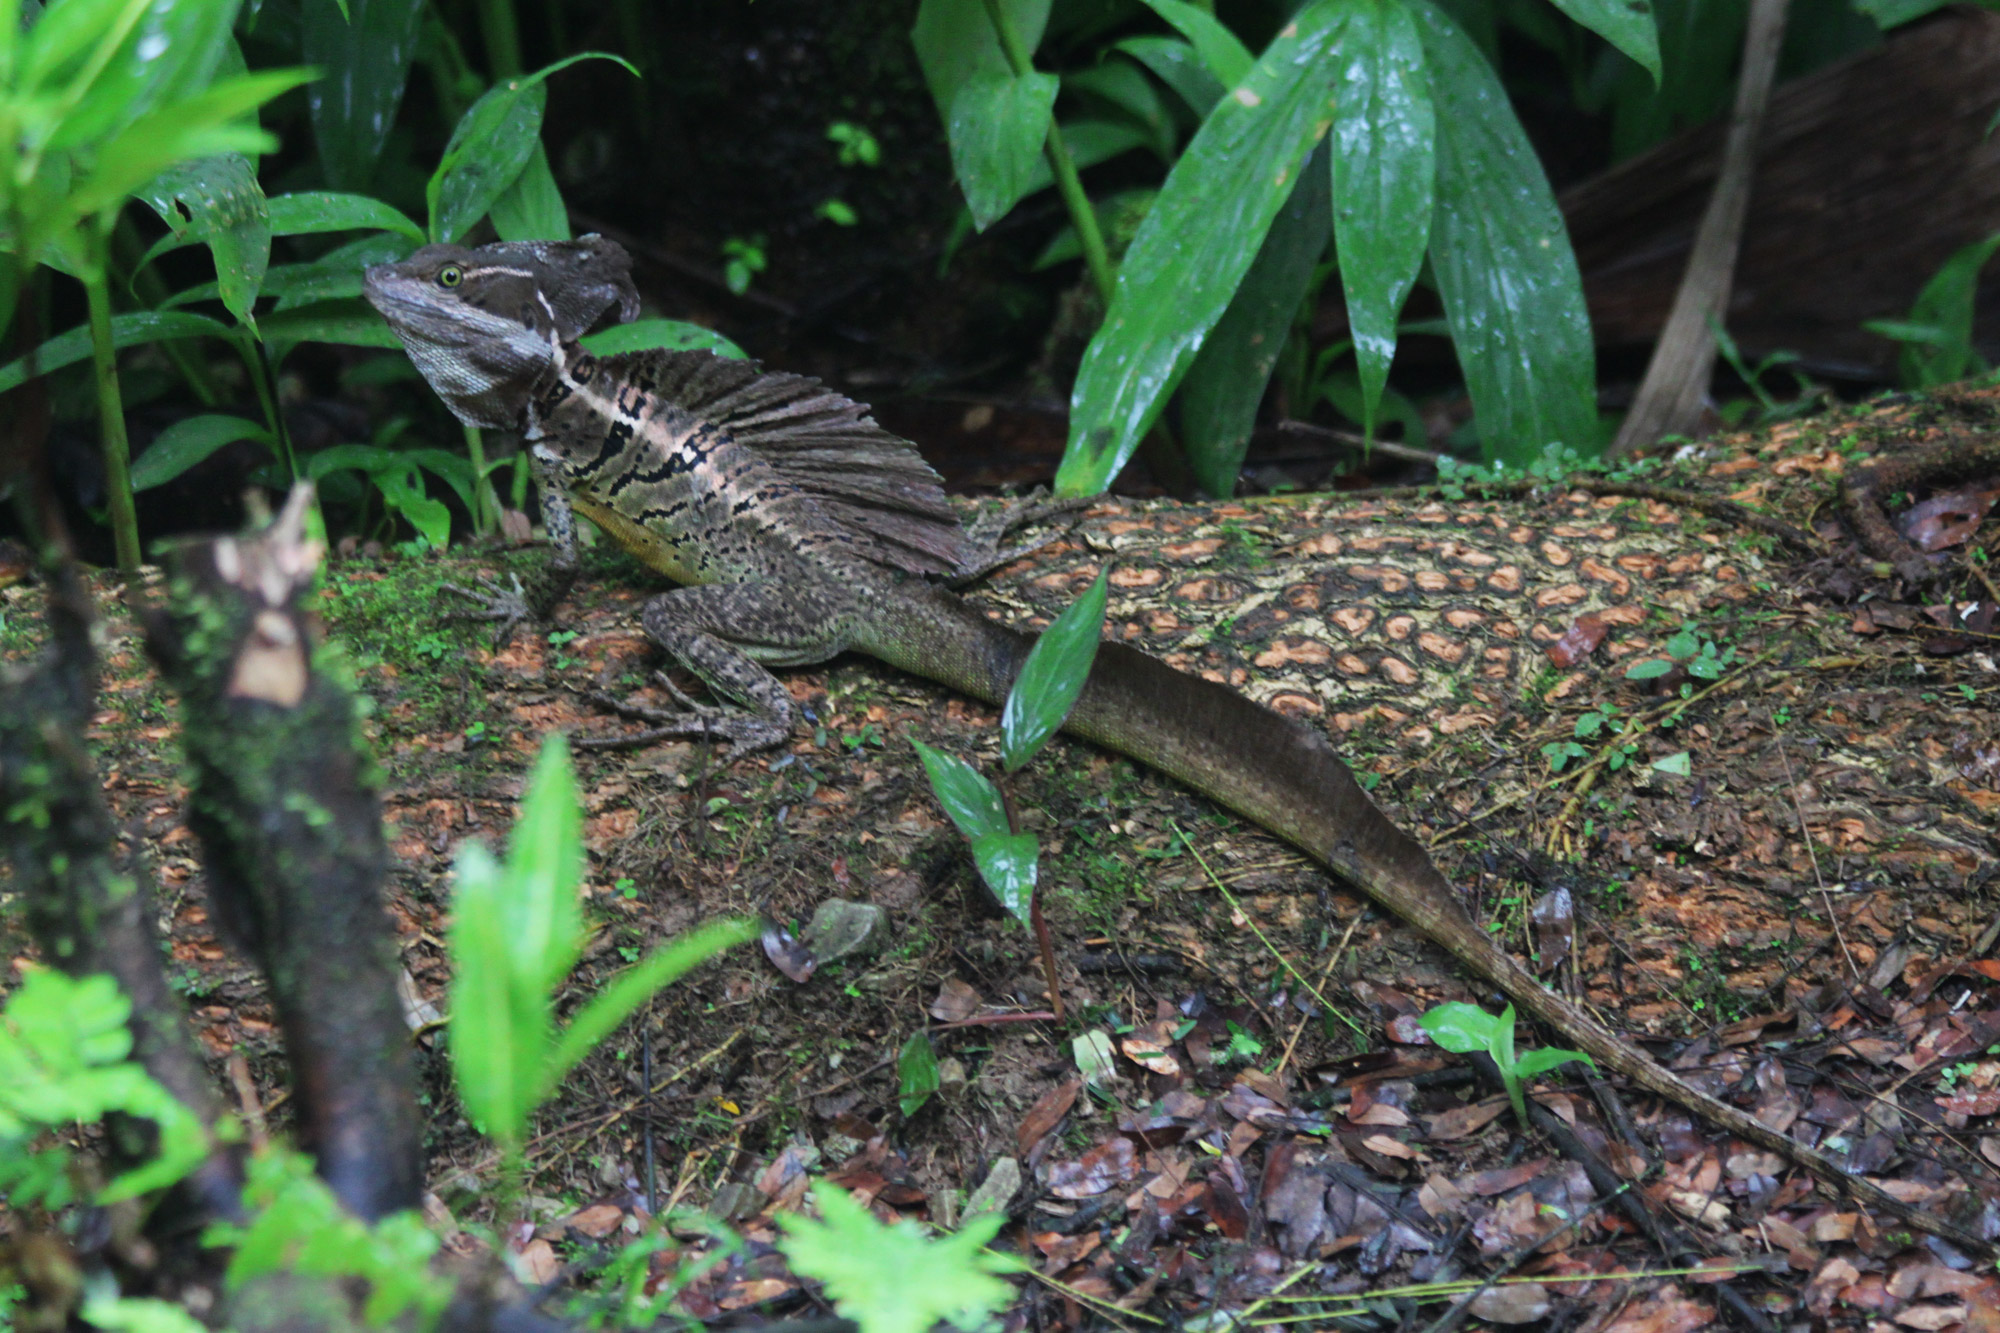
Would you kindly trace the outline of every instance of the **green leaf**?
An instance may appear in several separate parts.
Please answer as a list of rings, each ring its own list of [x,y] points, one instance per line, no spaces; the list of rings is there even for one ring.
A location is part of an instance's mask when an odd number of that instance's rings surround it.
[[[511,1150],[525,1140],[528,1121],[553,1047],[553,1025],[546,996],[513,973],[501,899],[507,894],[507,874],[477,842],[468,844],[459,852],[448,942],[453,965],[449,994],[448,1040],[454,1078],[467,1114],[480,1129]]]
[[[1336,249],[1356,352],[1363,404],[1363,428],[1371,436],[1397,339],[1397,318],[1420,269],[1429,238],[1436,176],[1436,124],[1420,33],[1404,0],[1341,0],[1349,19],[1338,68],[1332,163]]]
[[[999,44],[984,0],[922,0],[911,36],[918,60],[942,122],[949,123],[952,105],[960,89],[975,77],[997,75],[1011,78],[1013,71]],[[1051,0],[1001,0],[1001,10],[1026,51],[1033,52],[1039,45],[1048,20]]]
[[[490,214],[497,232],[503,241],[546,240],[569,240],[571,236],[566,207],[549,166],[544,148],[538,141],[532,155],[511,186],[494,201]]]
[[[984,1249],[1006,1222],[1004,1213],[987,1213],[967,1220],[957,1232],[930,1241],[915,1222],[906,1220],[885,1226],[838,1188],[822,1181],[812,1191],[823,1220],[817,1222],[798,1214],[780,1214],[779,1223],[785,1234],[777,1243],[796,1273],[820,1280],[839,1314],[858,1323],[861,1333],[925,1333],[941,1320],[961,1329],[985,1328],[990,1316],[1014,1299],[1015,1292],[998,1274],[1022,1270],[1017,1260]]]
[[[999,793],[986,778],[964,761],[913,740],[938,800],[959,830],[968,838],[1008,833],[1009,827]]]
[[[575,1065],[660,990],[726,949],[757,938],[760,925],[752,918],[735,918],[708,923],[649,953],[644,959],[614,976],[604,988],[581,1008],[558,1039],[540,1080],[541,1098],[552,1095]]]
[[[398,233],[376,232],[347,242],[313,260],[269,269],[263,279],[261,296],[276,298],[278,311],[320,301],[359,297],[363,291],[364,269],[371,264],[401,261],[414,249],[408,239]],[[211,283],[173,293],[161,304],[165,309],[218,298],[217,285]]]
[[[706,350],[730,359],[747,359],[748,354],[731,340],[714,331],[695,324],[666,319],[648,318],[614,326],[582,338],[581,345],[599,357],[658,349],[677,350]]]
[[[582,879],[584,856],[581,834],[581,806],[564,736],[557,732],[545,739],[510,839],[508,871],[514,896],[506,913],[514,962],[521,976],[551,993],[574,965],[582,947],[583,925],[577,894]]]
[[[443,503],[428,496],[420,474],[413,465],[404,464],[370,474],[387,507],[408,522],[433,549],[442,550],[449,545],[450,511]]]
[[[1151,9],[1188,39],[1214,77],[1226,89],[1232,88],[1243,79],[1254,63],[1253,57],[1241,41],[1210,12],[1182,0],[1144,0]]]
[[[1154,422],[1253,263],[1274,218],[1289,197],[1305,160],[1332,122],[1329,60],[1344,24],[1330,0],[1317,0],[1283,29],[1234,91],[1220,102],[1182,154],[1123,260],[1111,309],[1086,351],[1073,394],[1071,432],[1055,488],[1063,495],[1095,494],[1120,470]]]
[[[1671,660],[1654,658],[1634,663],[1625,670],[1624,678],[1628,680],[1639,681],[1657,679],[1666,675],[1673,670],[1674,664]]]
[[[1541,1048],[1527,1053],[1518,1058],[1513,1067],[1517,1076],[1523,1079],[1532,1078],[1569,1062],[1581,1062],[1596,1068],[1595,1062],[1588,1054],[1578,1051],[1556,1048]]]
[[[1015,834],[999,832],[972,837],[970,845],[976,867],[1003,907],[1025,927],[1031,926],[1031,907],[1037,878],[1038,842],[1032,833]]]
[[[1258,255],[1225,312],[1200,349],[1181,386],[1179,410],[1180,439],[1196,481],[1211,497],[1231,497],[1267,386],[1326,243],[1331,226],[1329,172],[1321,159],[1330,151],[1324,143],[1306,165],[1301,180],[1271,226]]]
[[[1870,18],[1885,31],[1917,19],[1944,7],[1950,0],[1853,0],[1855,9]]]
[[[272,198],[267,202],[272,235],[298,235],[362,229],[392,231],[420,244],[426,239],[423,229],[397,209],[370,196],[329,191],[293,193]]]
[[[304,462],[304,472],[308,479],[316,481],[337,472],[350,470],[371,473],[387,468],[400,466],[402,460],[396,452],[375,445],[343,444],[329,447],[312,454]]]
[[[308,106],[318,153],[327,181],[340,191],[359,191],[368,188],[404,94],[410,67],[418,47],[423,0],[348,0],[345,14],[335,0],[300,0],[299,11],[301,58],[323,72],[307,89]]]
[[[1689,751],[1681,751],[1655,761],[1651,766],[1653,770],[1669,776],[1688,777],[1691,773],[1691,757]]]
[[[620,57],[591,50],[559,60],[529,75],[509,79],[489,90],[462,116],[427,187],[431,238],[436,241],[455,241],[480,220],[515,181],[539,149],[539,134],[546,97],[545,81],[559,71],[586,59],[609,59],[636,75],[636,68]]]
[[[516,80],[494,86],[469,108],[458,123],[427,189],[432,241],[456,242],[492,208],[502,194],[508,190],[537,150],[547,91],[541,82],[529,84]]]
[[[1524,467],[1557,441],[1588,455],[1600,447],[1594,396],[1594,354],[1578,269],[1558,207],[1535,154],[1492,69],[1450,17],[1431,0],[1416,0],[1437,112],[1437,187],[1430,255],[1486,456]]]
[[[242,417],[224,414],[209,414],[184,419],[164,429],[133,463],[130,472],[131,489],[136,493],[158,486],[174,479],[229,444],[248,439],[256,440],[269,448],[272,444],[270,433],[260,424]]]
[[[1075,167],[1082,170],[1144,145],[1147,141],[1138,126],[1124,120],[1082,119],[1059,126],[1062,139]],[[1044,153],[1037,161],[1023,196],[1027,197],[1053,185],[1052,171]]]
[[[1068,717],[1088,678],[1101,641],[1108,589],[1109,564],[1105,566],[1087,590],[1058,616],[1037,639],[1007,696],[1001,716],[1003,769],[1015,773],[1034,756]]]
[[[919,1030],[908,1039],[898,1056],[899,1104],[904,1120],[912,1118],[941,1086],[941,1074],[933,1046],[927,1034]]]
[[[1662,72],[1659,37],[1651,0],[1554,0],[1556,7],[1584,26],[1597,33],[1650,73],[1658,87]]]
[[[1067,73],[1060,80],[1063,93],[1078,104],[1104,106],[1139,129],[1146,142],[1163,162],[1172,163],[1179,135],[1175,113],[1158,84],[1147,76],[1137,61],[1112,59],[1088,68]]]
[[[144,4],[134,15],[132,5],[120,5],[116,19],[106,12],[111,6],[91,6],[99,23],[110,22],[95,35],[116,52],[100,65],[91,62],[96,74],[85,89],[70,81],[87,72],[79,68],[56,95],[58,104],[76,99],[45,141],[51,151],[79,147],[120,130],[147,113],[197,93],[211,82],[229,47],[239,0],[215,0],[202,4]],[[21,86],[31,86],[50,76],[62,77],[58,69],[41,65],[40,44],[32,40]],[[55,5],[50,18],[73,6]],[[6,22],[17,22],[10,5]]]
[[[402,345],[378,312],[363,299],[334,299],[276,311],[262,317],[258,326],[265,342],[273,344],[313,341],[402,351]]]
[[[254,324],[251,314],[268,267],[271,237],[267,203],[250,161],[237,153],[177,164],[158,175],[138,192],[178,237],[204,242],[212,253],[221,301],[240,322]]]
[[[1176,93],[1193,111],[1197,117],[1205,117],[1225,93],[1226,88],[1203,61],[1192,45],[1184,40],[1160,36],[1142,36],[1123,39],[1113,48],[1135,58]]]
[[[1441,1048],[1457,1053],[1494,1052],[1498,1046],[1500,1019],[1472,1004],[1452,1002],[1433,1007],[1419,1019],[1419,1024]]]
[[[1921,290],[1912,307],[1908,322],[1900,326],[1897,333],[1887,333],[1884,321],[1871,322],[1870,329],[1892,336],[1919,330],[1920,336],[1906,337],[1899,356],[1899,376],[1905,388],[1926,389],[1961,379],[1984,366],[1973,345],[1975,301],[1980,273],[2000,246],[2000,231],[1955,251]]]
[[[95,1294],[86,1297],[80,1313],[84,1322],[96,1328],[126,1333],[208,1333],[207,1327],[179,1306],[168,1301],[150,1298],[130,1298]]]
[[[113,347],[119,349],[150,342],[207,335],[228,336],[230,327],[210,317],[187,312],[138,312],[113,316],[111,323]],[[75,328],[46,341],[36,351],[36,372],[46,374],[89,358],[92,350],[88,326]],[[11,390],[26,380],[26,358],[0,365],[0,392]]]
[[[1059,81],[1054,75],[1033,73],[1023,76],[984,74],[965,82],[953,100],[947,123],[954,170],[977,228],[982,231],[1005,215],[1027,192],[1043,150]]]

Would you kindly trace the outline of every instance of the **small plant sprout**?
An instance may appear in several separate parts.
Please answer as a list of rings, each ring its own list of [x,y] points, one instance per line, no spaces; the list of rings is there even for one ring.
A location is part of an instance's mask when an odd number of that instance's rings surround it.
[[[1515,1011],[1511,1003],[1497,1017],[1471,1004],[1453,1002],[1433,1007],[1418,1022],[1440,1047],[1458,1054],[1488,1053],[1498,1068],[1513,1108],[1525,1126],[1527,1119],[1524,1091],[1526,1081],[1570,1061],[1581,1061],[1596,1068],[1594,1060],[1583,1052],[1557,1048],[1542,1048],[1517,1057],[1514,1044]]]
[[[997,786],[964,761],[913,740],[941,805],[969,842],[979,872],[1004,908],[1035,932],[1042,948],[1051,997],[1058,1020],[1063,1012],[1055,981],[1052,945],[1040,917],[1036,889],[1039,847],[1035,835],[1018,831],[1006,793],[1013,776],[1041,749],[1069,715],[1087,679],[1100,642],[1108,589],[1108,565],[1079,599],[1052,621],[1030,652],[1004,704],[1001,722],[1004,778]]]
[[[1023,1269],[1017,1260],[984,1248],[1007,1222],[1003,1212],[987,1212],[968,1219],[957,1232],[931,1241],[912,1220],[884,1226],[862,1205],[837,1188],[820,1181],[812,1190],[823,1220],[816,1221],[794,1213],[779,1216],[784,1236],[778,1243],[796,1273],[821,1280],[838,1314],[855,1321],[862,1333],[923,1333],[942,1319],[965,1331],[984,1327],[992,1314],[1014,1297],[1014,1289],[997,1275]]]

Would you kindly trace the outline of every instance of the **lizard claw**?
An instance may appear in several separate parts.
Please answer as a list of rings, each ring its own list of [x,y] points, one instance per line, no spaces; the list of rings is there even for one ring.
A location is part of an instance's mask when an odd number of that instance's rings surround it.
[[[454,584],[440,584],[442,590],[467,599],[476,604],[475,608],[455,611],[448,614],[448,619],[498,622],[493,645],[495,652],[505,647],[520,624],[535,617],[528,603],[526,591],[517,575],[510,575],[511,589],[504,589],[490,576],[482,576],[480,589],[470,589]]]
[[[721,762],[727,764],[751,754],[778,746],[788,738],[788,730],[764,718],[741,709],[702,704],[690,698],[662,672],[654,672],[654,680],[675,701],[676,709],[665,710],[636,705],[595,691],[586,695],[594,702],[618,714],[655,724],[646,730],[618,736],[577,738],[572,746],[580,750],[617,750],[641,748],[668,739],[705,739],[730,742]]]
[[[1038,486],[1026,496],[976,518],[966,529],[968,549],[965,559],[945,580],[947,587],[958,588],[970,584],[999,568],[1038,551],[1064,535],[1071,524],[1031,541],[1002,549],[998,543],[1008,532],[1085,508],[1096,501],[1096,497],[1072,497],[1059,500],[1046,500],[1046,490]]]

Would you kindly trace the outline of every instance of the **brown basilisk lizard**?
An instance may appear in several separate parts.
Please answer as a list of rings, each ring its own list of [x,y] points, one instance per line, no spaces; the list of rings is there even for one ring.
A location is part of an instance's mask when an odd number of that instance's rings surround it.
[[[996,704],[1003,699],[1033,640],[995,623],[938,584],[974,565],[981,553],[948,506],[938,478],[911,445],[878,427],[863,408],[812,380],[701,352],[655,351],[596,357],[576,341],[609,312],[631,319],[638,305],[623,249],[594,236],[580,241],[425,247],[405,262],[369,268],[366,289],[434,389],[467,425],[521,430],[529,443],[555,558],[531,586],[493,593],[487,615],[510,622],[549,613],[575,577],[572,505],[643,562],[684,586],[652,598],[641,615],[647,634],[726,703],[687,701],[648,735],[715,736],[731,741],[731,758],[784,742],[794,723],[791,696],[768,668],[816,663],[853,649]],[[1966,1247],[1986,1248],[1962,1228],[1910,1208],[1833,1160],[1690,1086],[1546,988],[1491,942],[1421,846],[1380,812],[1321,733],[1116,642],[1106,642],[1066,729],[1163,771],[1297,845],[1449,951],[1476,974],[1600,1063],[1744,1139],[1783,1154],[1822,1180]]]

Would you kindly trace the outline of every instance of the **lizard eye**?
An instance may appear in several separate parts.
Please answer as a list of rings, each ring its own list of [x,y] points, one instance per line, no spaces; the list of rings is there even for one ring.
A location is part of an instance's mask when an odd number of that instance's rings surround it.
[[[452,288],[459,285],[463,277],[462,269],[456,265],[447,265],[441,269],[437,275],[436,281],[441,287]]]

